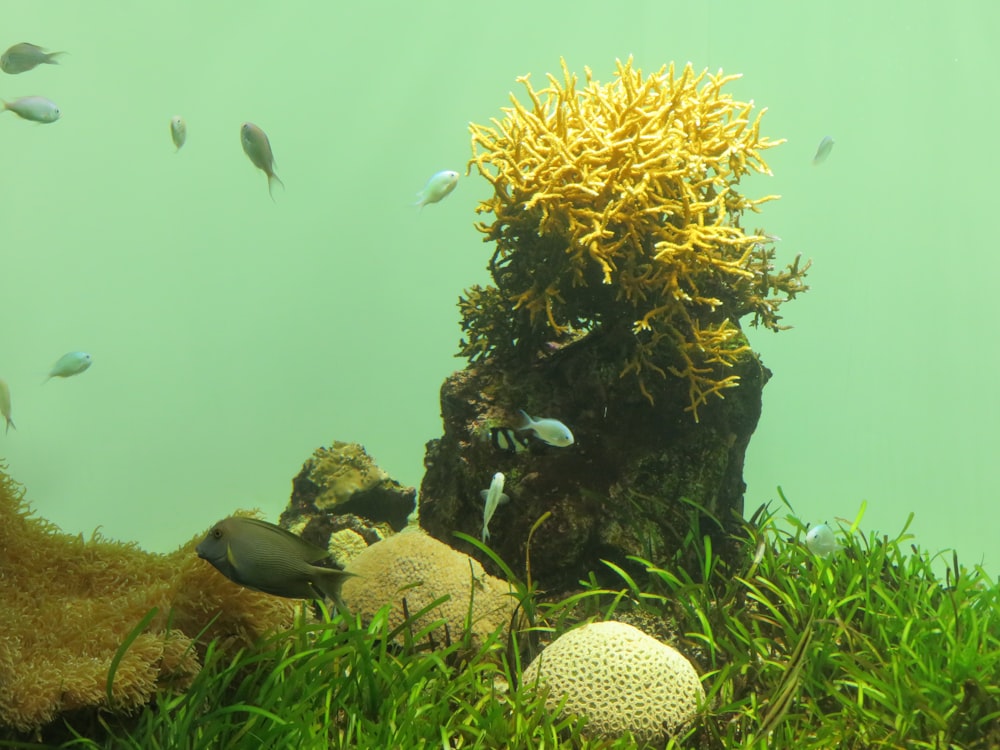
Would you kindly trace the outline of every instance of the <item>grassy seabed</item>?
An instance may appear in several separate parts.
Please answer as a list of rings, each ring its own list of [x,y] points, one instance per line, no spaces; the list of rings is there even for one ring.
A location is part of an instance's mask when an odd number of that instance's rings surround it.
[[[624,619],[670,641],[696,664],[709,697],[685,732],[666,743],[666,748],[1000,748],[1000,586],[980,568],[961,568],[955,554],[930,556],[909,543],[905,528],[894,538],[859,533],[860,518],[838,530],[839,550],[828,558],[814,557],[803,544],[805,527],[789,516],[790,532],[778,528],[775,515],[762,508],[741,530],[739,564],[724,563],[694,521],[688,541],[699,552],[700,568],[656,567],[636,558],[644,577],[608,564],[621,588],[584,581],[579,592],[554,602],[506,570],[521,604],[514,636],[495,636],[476,652],[463,637],[440,628],[418,632],[404,626],[392,632],[383,616],[366,625],[342,616],[302,617],[298,626],[232,658],[206,643],[203,670],[187,693],[163,693],[135,717],[104,715],[70,718],[34,738],[2,738],[2,747],[131,748],[138,750],[217,748],[532,748],[635,749],[634,740],[588,738],[585,719],[546,710],[544,698],[518,683],[522,668],[550,638],[587,619]]]

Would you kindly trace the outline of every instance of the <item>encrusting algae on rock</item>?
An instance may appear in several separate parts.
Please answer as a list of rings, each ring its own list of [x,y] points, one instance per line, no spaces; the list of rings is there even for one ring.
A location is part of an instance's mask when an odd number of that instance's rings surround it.
[[[496,246],[489,268],[498,287],[472,287],[460,301],[465,335],[460,353],[472,360],[494,355],[542,356],[554,345],[570,344],[598,330],[622,339],[619,377],[634,376],[644,397],[654,401],[649,374],[680,377],[689,383],[689,410],[697,421],[699,408],[711,396],[738,385],[739,377],[726,373],[749,348],[738,324],[742,317],[752,315],[752,324],[780,330],[779,305],[807,288],[802,282],[809,265],[796,260],[780,273],[773,270],[774,238],[762,232],[746,232],[741,224],[742,215],[779,196],[748,198],[736,189],[744,175],[771,172],[760,153],[780,143],[759,134],[764,109],[753,115],[754,102],[740,103],[721,90],[738,76],[695,72],[689,64],[677,76],[672,64],[645,78],[629,61],[618,62],[615,82],[601,85],[586,68],[586,85],[578,92],[577,79],[563,64],[563,81],[549,74],[549,86],[537,91],[526,76],[520,78],[531,102],[527,107],[511,95],[512,104],[492,126],[472,124],[473,165],[493,185],[494,194],[476,209],[495,218],[477,226]]]

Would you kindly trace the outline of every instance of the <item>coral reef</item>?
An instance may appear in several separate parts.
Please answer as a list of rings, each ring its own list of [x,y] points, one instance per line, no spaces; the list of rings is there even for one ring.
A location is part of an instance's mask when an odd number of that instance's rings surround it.
[[[480,494],[496,471],[504,472],[510,501],[498,508],[490,526],[490,546],[521,576],[525,575],[529,529],[546,513],[552,514],[532,539],[530,551],[534,576],[549,591],[572,589],[590,570],[604,571],[603,559],[639,573],[629,558],[637,556],[667,564],[688,540],[692,502],[728,525],[742,514],[744,453],[760,415],[762,388],[770,374],[754,355],[747,354],[733,367],[743,383],[695,423],[682,409],[687,390],[679,379],[672,380],[673,390],[652,405],[635,389],[615,376],[603,377],[606,356],[595,340],[584,346],[573,346],[542,362],[500,368],[490,359],[449,376],[441,388],[442,437],[428,443],[420,504],[420,522],[432,535],[480,559],[490,572],[499,574],[490,561],[452,535],[456,529],[478,539],[482,527],[483,503]],[[526,451],[511,453],[496,449],[489,439],[490,427],[519,424],[518,408],[566,421],[577,439],[573,447],[555,448],[532,441]],[[730,546],[727,530],[707,522],[701,526],[713,535],[717,551],[725,556]]]
[[[563,65],[563,81],[549,74],[549,86],[536,91],[527,76],[521,78],[531,103],[526,107],[513,96],[502,121],[493,120],[493,127],[472,124],[473,164],[493,186],[493,196],[479,205],[478,212],[494,214],[493,222],[478,225],[487,241],[497,243],[489,267],[497,287],[472,287],[460,301],[464,332],[461,353],[473,361],[492,356],[537,357],[598,332],[616,339],[616,375],[635,378],[641,393],[652,402],[656,393],[649,375],[681,377],[688,389],[686,409],[698,420],[700,406],[740,382],[732,367],[749,348],[740,333],[739,319],[752,314],[752,324],[780,330],[780,304],[805,289],[802,279],[808,266],[797,259],[780,273],[773,270],[773,237],[762,232],[747,233],[741,225],[741,216],[777,196],[750,199],[737,190],[742,178],[752,172],[771,173],[760,152],[780,143],[759,135],[762,110],[753,116],[753,104],[734,101],[722,88],[738,76],[696,74],[689,64],[676,76],[673,64],[646,78],[629,62],[617,64],[615,82],[601,86],[587,69],[585,87],[578,93],[576,77]]]
[[[470,364],[445,382],[440,393],[444,435],[428,444],[421,493],[421,525],[450,544],[453,529],[476,535],[482,514],[480,493],[496,470],[505,473],[511,502],[499,508],[491,526],[491,546],[516,572],[525,573],[528,531],[548,512],[552,515],[533,538],[531,556],[539,584],[565,591],[605,559],[627,568],[636,555],[665,564],[687,543],[692,507],[701,508],[720,555],[729,554],[728,530],[743,512],[743,455],[760,416],[762,390],[770,375],[750,346],[740,322],[780,331],[782,304],[803,291],[808,264],[798,260],[776,271],[774,236],[744,229],[742,219],[776,196],[747,197],[743,184],[770,173],[761,153],[778,143],[760,134],[762,114],[724,91],[734,77],[665,66],[650,77],[620,61],[611,84],[599,84],[588,69],[583,87],[565,66],[538,91],[522,76],[527,102],[516,98],[490,126],[472,124],[473,166],[493,187],[477,211],[493,218],[477,226],[494,249],[488,266],[495,285],[471,288],[459,301],[464,337],[459,348]],[[563,421],[577,437],[574,445],[560,449],[528,439],[527,450],[497,451],[490,443],[491,430],[519,427],[518,410]]]
[[[389,627],[396,628],[404,621],[407,611],[412,617],[441,597],[449,598],[413,621],[414,630],[422,630],[442,619],[448,631],[436,634],[439,641],[458,640],[469,626],[473,649],[480,649],[488,635],[509,624],[515,603],[507,583],[487,574],[478,562],[413,527],[372,545],[355,557],[346,570],[357,575],[344,581],[342,596],[349,609],[369,622],[386,603],[393,605],[389,614]]]
[[[67,712],[96,708],[128,713],[143,705],[164,685],[183,689],[200,669],[200,647],[193,639],[220,638],[220,648],[236,650],[255,641],[265,633],[292,624],[295,603],[242,589],[224,578],[194,554],[194,545],[204,534],[167,556],[147,553],[134,546],[102,539],[95,533],[91,539],[65,534],[46,521],[33,517],[20,487],[0,469],[0,726],[24,732],[37,730]],[[128,635],[154,607],[157,612],[124,653],[115,673],[110,702],[106,684],[112,661]]]
[[[692,718],[706,695],[694,667],[682,654],[631,625],[614,621],[590,623],[564,633],[543,650],[524,671],[522,681],[526,685],[548,690],[545,703],[549,709],[587,717],[586,733],[615,739],[628,731],[640,742],[660,745]]]

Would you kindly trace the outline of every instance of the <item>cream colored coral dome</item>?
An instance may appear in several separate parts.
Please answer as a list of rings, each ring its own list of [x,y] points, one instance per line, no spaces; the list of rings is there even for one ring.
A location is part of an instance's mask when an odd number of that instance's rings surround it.
[[[587,734],[616,737],[630,731],[641,742],[658,742],[673,734],[694,715],[705,696],[699,677],[691,663],[679,652],[628,624],[610,621],[588,624],[567,632],[551,643],[524,671],[523,682],[526,686],[538,685],[539,689],[551,688],[545,705],[553,710],[565,696],[565,712],[588,717]]]

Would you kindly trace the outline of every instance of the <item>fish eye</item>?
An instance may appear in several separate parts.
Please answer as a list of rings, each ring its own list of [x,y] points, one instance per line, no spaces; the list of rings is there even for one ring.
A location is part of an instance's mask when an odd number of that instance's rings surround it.
[[[222,530],[217,527],[212,530],[212,535],[214,539],[220,539],[222,536]]]

